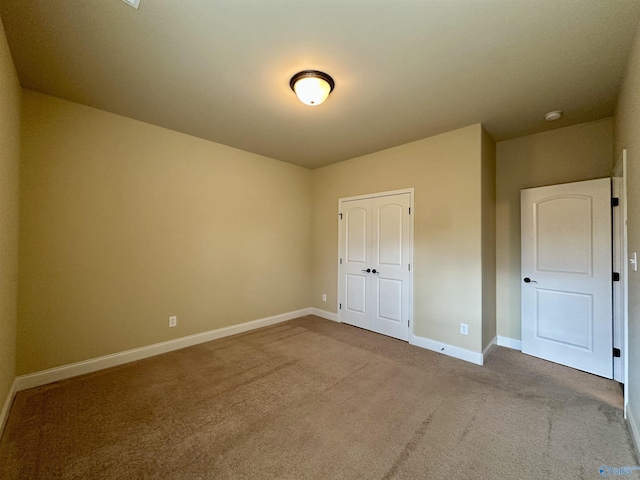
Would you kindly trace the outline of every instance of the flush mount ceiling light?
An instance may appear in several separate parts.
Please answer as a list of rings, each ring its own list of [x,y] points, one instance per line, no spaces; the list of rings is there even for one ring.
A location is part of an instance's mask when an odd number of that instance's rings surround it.
[[[334,88],[335,84],[334,80],[327,74],[316,70],[306,70],[298,73],[293,76],[290,81],[290,86],[296,94],[300,101],[309,106],[317,106],[324,102]]]
[[[544,117],[546,121],[552,121],[560,119],[562,117],[563,113],[562,111],[553,111],[548,113],[544,116]]]
[[[133,7],[137,9],[139,8],[139,6],[140,0],[123,0],[124,2]]]

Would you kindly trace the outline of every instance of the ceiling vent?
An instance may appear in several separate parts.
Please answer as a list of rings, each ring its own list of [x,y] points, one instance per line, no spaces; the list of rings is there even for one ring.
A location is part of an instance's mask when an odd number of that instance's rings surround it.
[[[131,6],[137,9],[138,9],[140,1],[141,0],[122,0],[122,1]]]

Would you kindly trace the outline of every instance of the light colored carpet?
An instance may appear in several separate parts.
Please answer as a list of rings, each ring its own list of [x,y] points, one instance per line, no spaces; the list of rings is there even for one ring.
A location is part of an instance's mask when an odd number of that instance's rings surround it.
[[[598,478],[601,465],[616,467],[639,465],[622,414],[622,394],[617,383],[520,354],[512,350],[497,348],[482,368],[356,328],[310,316],[17,394],[0,446],[0,479],[345,479],[557,479]],[[637,470],[630,477],[640,478]]]

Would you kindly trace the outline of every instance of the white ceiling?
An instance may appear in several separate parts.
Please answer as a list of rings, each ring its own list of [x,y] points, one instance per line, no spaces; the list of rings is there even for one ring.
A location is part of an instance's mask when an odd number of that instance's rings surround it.
[[[312,169],[478,122],[482,123],[497,141],[612,115],[640,12],[639,0],[142,0],[138,11],[119,0],[35,0],[0,2],[0,11],[21,83],[24,87]],[[336,88],[324,105],[309,108],[298,101],[289,87],[290,76],[303,69],[320,69],[335,78]],[[564,119],[553,123],[543,122],[544,113],[558,109],[566,111]]]

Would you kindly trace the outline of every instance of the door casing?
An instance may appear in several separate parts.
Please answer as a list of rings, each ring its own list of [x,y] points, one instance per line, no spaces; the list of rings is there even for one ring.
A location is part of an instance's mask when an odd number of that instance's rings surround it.
[[[614,295],[613,299],[614,305],[613,315],[614,319],[614,345],[621,349],[621,356],[618,365],[614,364],[614,380],[624,384],[624,414],[627,419],[628,389],[628,278],[629,267],[627,233],[627,150],[623,148],[622,153],[613,170],[613,195],[619,198],[619,207],[614,208],[613,215],[614,220],[613,237],[614,252],[613,253],[614,267],[620,275],[620,282],[615,282],[619,285],[614,284]]]

